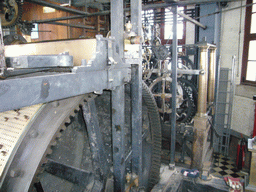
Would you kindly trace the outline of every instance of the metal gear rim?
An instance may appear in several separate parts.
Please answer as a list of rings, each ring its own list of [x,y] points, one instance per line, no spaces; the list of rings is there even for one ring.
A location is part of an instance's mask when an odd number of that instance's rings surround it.
[[[13,8],[15,12],[15,16],[10,20],[12,21],[7,21],[6,18],[6,13],[4,14],[0,14],[2,28],[9,28],[14,26],[18,23],[20,22],[22,15],[22,6],[20,0],[16,0],[15,3],[15,4],[14,8]]]

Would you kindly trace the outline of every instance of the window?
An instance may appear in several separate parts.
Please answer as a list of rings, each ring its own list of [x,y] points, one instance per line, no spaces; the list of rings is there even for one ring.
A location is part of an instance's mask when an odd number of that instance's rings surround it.
[[[165,22],[164,35],[164,39],[173,39],[173,27],[172,22],[173,14],[171,10],[171,8],[166,8],[165,11]],[[178,23],[177,28],[178,32],[177,37],[178,35],[178,39],[183,39],[184,31],[184,18],[178,15]],[[178,7],[178,11],[183,12],[184,12],[184,7]]]
[[[37,23],[32,24],[35,26],[32,28],[31,35],[31,39],[38,39],[39,38],[39,34],[38,25]]]
[[[144,34],[148,40],[151,40],[152,36],[152,29],[154,25],[154,13],[153,9],[148,10],[142,11],[142,21],[144,28],[144,32],[147,34]]]
[[[247,84],[256,85],[256,53],[255,55],[256,49],[256,4],[252,4],[254,5],[252,6],[247,7],[246,11],[245,26],[244,49],[243,55],[242,68],[241,81],[243,84]],[[247,0],[247,4],[256,3],[256,0]]]

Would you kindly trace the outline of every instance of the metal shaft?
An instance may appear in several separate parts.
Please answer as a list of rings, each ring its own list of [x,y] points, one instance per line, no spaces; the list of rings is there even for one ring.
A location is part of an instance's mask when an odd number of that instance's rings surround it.
[[[50,22],[46,24],[58,25],[71,27],[75,28],[90,29],[95,30],[96,28],[92,26],[79,25],[75,24],[71,24],[58,22]],[[100,28],[101,32],[102,31],[106,30],[104,28]],[[41,24],[40,22],[39,24]]]
[[[172,61],[172,104],[171,123],[171,144],[170,163],[170,167],[174,167],[175,163],[175,152],[176,134],[176,105],[177,85],[177,61],[178,57],[177,48],[178,44],[177,33],[177,27],[178,17],[177,13],[178,7],[179,6],[175,5],[172,7],[173,15],[173,34]]]

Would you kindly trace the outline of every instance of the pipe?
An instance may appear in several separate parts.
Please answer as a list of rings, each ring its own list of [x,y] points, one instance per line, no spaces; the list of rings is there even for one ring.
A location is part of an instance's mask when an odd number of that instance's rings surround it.
[[[196,20],[183,13],[182,14],[179,10],[178,12],[178,16],[179,15],[183,17],[187,20],[196,25],[204,29],[204,30],[208,27],[202,24]]]
[[[209,74],[208,79],[209,77],[208,84],[208,103],[213,103],[214,101],[215,87],[215,83],[216,67],[216,48],[214,47],[212,47],[208,50],[210,50],[210,55],[209,70]]]
[[[51,23],[46,23],[48,24],[59,25],[71,27],[77,28],[90,29],[95,30],[96,28],[92,26],[79,25],[75,24],[62,23],[58,22],[49,22]],[[102,31],[106,30],[104,28],[100,28],[101,32]],[[41,23],[40,23],[38,24],[43,24]]]
[[[32,23],[37,23],[39,24],[44,23],[48,23],[58,21],[68,20],[73,19],[77,19],[82,18],[87,16],[81,15],[77,15],[79,16],[74,16],[64,17],[56,18],[41,20],[32,20]]]
[[[170,162],[169,166],[172,170],[175,166],[175,153],[176,135],[176,105],[177,85],[177,64],[178,56],[177,49],[178,43],[177,34],[178,30],[177,32],[178,13],[177,15],[178,9],[178,5],[174,5],[172,8],[173,14],[173,37],[172,56],[172,104],[171,123],[171,135],[170,158]]]
[[[208,50],[209,46],[207,44],[205,40],[204,42],[198,45],[199,49],[200,58],[199,65],[201,71],[203,71],[200,76],[199,74],[198,97],[198,107],[197,116],[202,117],[206,115],[207,109],[207,93],[208,75]]]

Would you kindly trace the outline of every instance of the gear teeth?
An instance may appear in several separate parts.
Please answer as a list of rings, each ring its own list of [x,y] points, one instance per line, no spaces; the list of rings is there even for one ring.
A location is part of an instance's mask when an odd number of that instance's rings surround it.
[[[70,117],[74,117],[75,115],[75,111],[74,111],[70,113]]]
[[[65,121],[65,123],[69,123],[67,124],[71,123],[71,119],[69,118],[68,117]]]
[[[56,140],[50,145],[55,146],[57,145],[57,141]]]

